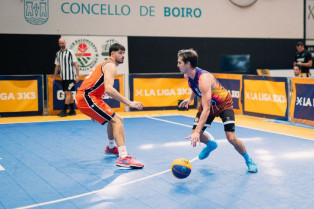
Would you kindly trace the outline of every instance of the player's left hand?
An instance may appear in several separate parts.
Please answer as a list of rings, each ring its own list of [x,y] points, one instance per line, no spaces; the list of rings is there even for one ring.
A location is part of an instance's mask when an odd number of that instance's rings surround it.
[[[196,132],[194,132],[189,136],[185,138],[187,139],[191,138],[191,145],[194,147],[196,147],[197,143],[200,145],[200,134]]]
[[[131,101],[130,107],[133,108],[140,110],[144,109],[143,108],[143,104],[140,102],[135,101]]]

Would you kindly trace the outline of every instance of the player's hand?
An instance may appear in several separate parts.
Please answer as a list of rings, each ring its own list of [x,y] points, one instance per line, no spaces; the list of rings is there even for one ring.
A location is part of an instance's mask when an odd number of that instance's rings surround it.
[[[77,74],[75,77],[75,82],[78,83],[79,81],[79,76]]]
[[[188,108],[188,106],[190,103],[191,102],[190,99],[186,99],[184,100],[180,103],[178,107],[181,108],[183,107]]]
[[[200,133],[198,133],[194,131],[190,136],[186,137],[186,139],[192,138],[191,139],[191,145],[194,147],[196,147],[197,143],[200,145]]]
[[[52,83],[53,85],[55,81],[55,80],[54,76],[51,81]]]
[[[132,101],[130,105],[131,108],[136,108],[134,109],[142,110],[143,108],[143,104],[141,102],[133,101]]]

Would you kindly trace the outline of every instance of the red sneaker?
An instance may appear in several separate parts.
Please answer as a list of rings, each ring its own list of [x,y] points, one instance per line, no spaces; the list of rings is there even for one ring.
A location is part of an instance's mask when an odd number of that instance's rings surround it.
[[[107,145],[104,151],[106,154],[110,155],[114,155],[119,156],[119,152],[117,147],[115,145],[113,149],[109,149],[109,148]]]
[[[134,160],[136,158],[130,157],[132,156],[128,156],[124,158],[119,157],[117,160],[116,165],[121,167],[136,168],[142,168],[145,166],[139,162]]]

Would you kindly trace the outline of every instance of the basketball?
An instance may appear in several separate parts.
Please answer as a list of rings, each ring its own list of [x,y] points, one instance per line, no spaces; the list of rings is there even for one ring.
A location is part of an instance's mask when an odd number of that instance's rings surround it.
[[[187,159],[181,158],[174,160],[171,166],[171,171],[174,176],[179,179],[183,179],[189,176],[191,172],[191,166],[190,162]]]

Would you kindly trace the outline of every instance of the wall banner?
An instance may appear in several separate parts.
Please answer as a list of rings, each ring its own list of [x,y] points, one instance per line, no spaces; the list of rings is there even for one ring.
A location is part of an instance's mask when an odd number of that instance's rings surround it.
[[[243,110],[244,114],[275,119],[288,120],[288,87],[288,83],[287,78],[279,77],[253,76],[247,76],[243,75],[243,93],[242,95],[244,103],[243,106]]]
[[[67,48],[72,50],[76,56],[79,66],[80,75],[86,75],[98,64],[104,61],[110,57],[109,52],[109,48],[112,44],[117,42],[121,44],[126,48],[124,62],[123,64],[119,65],[118,70],[119,68],[119,74],[128,74],[129,70],[128,65],[129,67],[128,60],[128,46],[127,37],[107,36],[61,36],[65,39]]]
[[[48,114],[51,115],[55,115],[59,113],[63,108],[64,104],[65,95],[62,89],[61,81],[61,77],[57,77],[53,85],[51,81],[53,76],[48,74],[47,78],[48,90],[47,96],[48,94]],[[107,95],[103,95],[103,101],[105,102],[117,112],[125,111],[124,110],[124,104],[112,99]],[[114,84],[114,88],[118,90],[123,96],[125,94],[124,93],[123,75],[117,75],[115,78]],[[76,84],[75,89],[72,93],[75,99],[75,97],[76,93],[78,88],[79,88],[85,77],[86,76],[80,76],[80,81]],[[75,105],[75,109],[77,109],[76,107]]]
[[[237,114],[242,114],[242,104],[241,100],[242,84],[242,75],[228,74],[214,74],[214,75],[219,81],[230,93],[232,97],[234,112]]]
[[[290,109],[291,121],[294,122],[309,125],[314,126],[314,79],[312,78],[292,78],[292,94],[291,105]]]
[[[25,75],[26,76],[0,76],[0,117],[15,116],[20,116],[43,115],[43,75],[33,75],[29,76]]]
[[[145,110],[164,109],[176,109],[178,105],[178,100],[183,100],[189,98],[192,92],[187,82],[184,78],[182,74],[154,75],[152,74],[130,74],[130,96],[131,100],[142,102]],[[190,105],[191,108],[195,107],[196,102],[196,98]]]
[[[105,0],[0,0],[0,17],[1,33],[8,34],[56,34],[91,35],[141,36],[176,37],[240,37],[255,38],[259,37],[264,38],[299,38],[303,37],[303,1],[297,0],[276,1],[258,1],[254,4],[249,4],[254,0],[199,0],[195,1],[187,0],[164,0],[160,1],[152,0]],[[241,8],[231,2],[241,2],[246,5],[245,9]],[[189,30],[182,31],[188,24]],[[294,18],[287,19],[292,13]],[[284,5],[286,9],[278,9]]]

